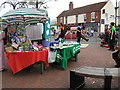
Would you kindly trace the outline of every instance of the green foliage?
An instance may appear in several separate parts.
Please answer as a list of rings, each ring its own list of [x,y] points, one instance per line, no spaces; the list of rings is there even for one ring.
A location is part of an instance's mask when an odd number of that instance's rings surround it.
[[[24,1],[25,2],[19,2],[24,5],[24,4],[28,3]]]
[[[52,24],[49,26],[57,26],[57,24]]]
[[[31,5],[35,5],[35,2],[31,1],[27,4]]]
[[[120,27],[120,24],[117,26]]]
[[[58,1],[56,0],[29,0],[28,2],[26,1],[28,0],[22,0],[22,2],[26,2],[30,5],[34,5],[38,6],[39,5],[38,9],[39,7],[40,9],[42,5],[46,5],[49,1]],[[44,10],[45,9],[49,8],[47,6],[43,6]],[[36,8],[37,8],[37,7],[36,6]]]

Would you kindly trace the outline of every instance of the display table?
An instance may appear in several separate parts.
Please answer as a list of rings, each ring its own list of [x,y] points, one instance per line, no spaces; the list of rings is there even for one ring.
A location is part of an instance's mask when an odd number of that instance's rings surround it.
[[[62,68],[65,69],[67,68],[68,60],[69,59],[73,57],[75,57],[77,61],[77,56],[80,51],[80,44],[76,44],[74,45],[68,46],[64,46],[61,48],[57,48],[56,60],[55,61],[61,64]]]
[[[45,66],[49,66],[48,59],[48,50],[43,50],[41,51],[36,51],[22,52],[6,52],[6,55],[8,59],[8,63],[10,67],[12,70],[13,74],[14,74],[27,67],[37,62],[42,61],[47,65]]]

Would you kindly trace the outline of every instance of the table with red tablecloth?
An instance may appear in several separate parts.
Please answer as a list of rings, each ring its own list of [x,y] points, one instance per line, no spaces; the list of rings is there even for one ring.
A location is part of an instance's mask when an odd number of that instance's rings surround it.
[[[22,52],[6,52],[6,55],[8,59],[8,63],[10,67],[12,70],[13,74],[14,74],[31,65],[37,62],[42,61],[47,65],[45,66],[49,66],[48,59],[48,50],[42,50],[40,51],[36,51]]]

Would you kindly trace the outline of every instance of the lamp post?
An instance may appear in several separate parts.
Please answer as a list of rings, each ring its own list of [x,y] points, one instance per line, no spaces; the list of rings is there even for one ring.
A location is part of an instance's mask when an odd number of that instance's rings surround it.
[[[116,1],[115,12],[115,28],[117,25],[117,10],[119,7],[117,5],[117,0]]]

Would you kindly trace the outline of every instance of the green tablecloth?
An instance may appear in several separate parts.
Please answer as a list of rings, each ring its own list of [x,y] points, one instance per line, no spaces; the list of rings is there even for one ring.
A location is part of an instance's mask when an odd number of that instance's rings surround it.
[[[73,57],[80,52],[80,44],[75,44],[75,45],[61,49],[58,49],[57,51],[56,58],[56,62],[60,63],[63,69],[66,69],[67,68],[67,64],[68,60],[69,59]]]

